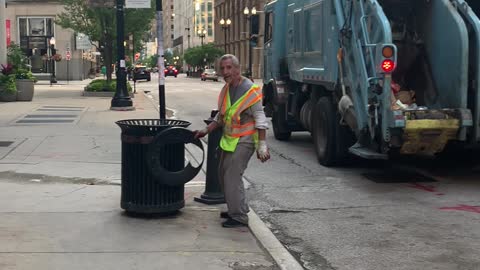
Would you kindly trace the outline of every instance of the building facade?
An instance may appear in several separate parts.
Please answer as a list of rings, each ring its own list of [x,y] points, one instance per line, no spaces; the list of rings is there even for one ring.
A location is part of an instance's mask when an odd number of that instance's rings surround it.
[[[163,9],[163,45],[164,49],[173,48],[173,44],[175,37],[174,38],[173,20],[172,15],[174,12],[174,1],[172,0],[164,0],[162,1]],[[154,23],[154,28],[156,29],[156,23]],[[155,31],[155,36],[156,34],[156,30]]]
[[[172,48],[181,54],[189,48],[199,46],[203,43],[206,44],[214,41],[214,0],[176,0],[173,4],[173,12],[169,13],[171,20],[169,25],[166,23],[164,27],[166,31],[172,31],[172,39],[173,41]]]
[[[249,59],[252,58],[252,77],[261,79],[263,70],[263,53],[262,46],[263,42],[264,24],[263,7],[269,1],[265,0],[216,0],[214,9],[216,16],[214,23],[215,43],[219,48],[223,48],[228,53],[236,55],[240,61],[242,72],[247,72],[250,66]],[[251,24],[256,25],[259,33],[256,46],[250,48]],[[255,7],[257,18],[252,19],[251,9]],[[249,15],[243,14],[246,7],[249,11]],[[230,20],[230,24],[221,24],[223,18],[223,22]]]
[[[56,16],[64,10],[59,1],[39,0],[7,0],[6,17],[11,42],[19,45],[28,57],[32,72],[37,78],[42,79],[48,78],[53,70],[51,63],[48,58],[51,53],[51,44],[54,43],[54,50],[63,57],[60,62],[55,62],[55,72],[58,80],[81,80],[87,78],[89,72],[91,68],[96,69],[96,63],[99,59],[92,46],[88,46],[88,39],[86,48],[85,37],[68,29],[64,29],[54,23]],[[70,52],[71,60],[67,61],[67,52]]]

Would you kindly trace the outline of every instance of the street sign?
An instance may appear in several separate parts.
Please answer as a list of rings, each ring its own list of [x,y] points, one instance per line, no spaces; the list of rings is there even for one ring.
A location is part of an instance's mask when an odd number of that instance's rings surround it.
[[[65,57],[67,61],[70,61],[71,59],[71,53],[68,49],[66,52],[66,56]]]
[[[90,50],[92,47],[92,45],[88,36],[82,33],[78,33],[76,36],[75,41],[75,48],[78,50]]]
[[[149,0],[126,0],[126,8],[151,8],[151,1]]]

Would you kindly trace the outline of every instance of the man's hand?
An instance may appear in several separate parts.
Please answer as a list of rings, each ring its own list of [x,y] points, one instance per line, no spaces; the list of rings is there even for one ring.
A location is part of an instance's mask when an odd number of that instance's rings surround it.
[[[261,162],[265,162],[270,159],[270,156],[267,145],[265,140],[260,140],[258,145],[257,154],[257,158],[261,160]]]
[[[194,138],[197,139],[202,138],[208,134],[208,129],[206,126],[205,128],[201,130],[197,130],[193,131],[194,135]]]

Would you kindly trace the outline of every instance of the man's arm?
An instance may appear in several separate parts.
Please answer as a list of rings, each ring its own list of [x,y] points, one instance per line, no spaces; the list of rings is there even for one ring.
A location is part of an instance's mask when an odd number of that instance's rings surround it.
[[[201,130],[197,130],[193,131],[194,133],[194,138],[196,139],[201,138],[205,136],[221,126],[217,119],[219,117],[216,117],[208,126]]]

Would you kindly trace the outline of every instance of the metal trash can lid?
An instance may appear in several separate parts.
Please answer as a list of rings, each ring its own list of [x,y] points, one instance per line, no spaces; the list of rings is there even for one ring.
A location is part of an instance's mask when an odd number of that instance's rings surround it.
[[[150,150],[147,155],[147,164],[154,179],[165,185],[172,186],[177,186],[182,185],[190,181],[198,174],[202,167],[204,162],[204,150],[202,142],[198,139],[194,139],[194,133],[186,128],[180,127],[171,127],[173,128],[168,128],[162,131],[157,135],[155,137],[151,144]],[[202,151],[202,160],[198,167],[195,167],[189,162],[183,170],[174,172],[169,171],[162,166],[159,158],[158,151],[161,151],[162,147],[169,144],[175,144],[177,143],[182,143],[184,144],[191,143],[199,147]]]
[[[188,127],[191,123],[187,121],[174,119],[127,119],[125,120],[120,120],[115,122],[122,130],[131,129],[146,129],[150,130],[152,129],[159,128],[163,129],[167,127]]]

